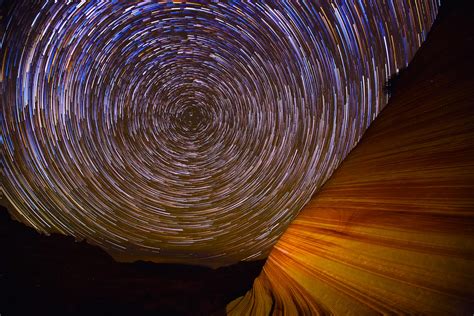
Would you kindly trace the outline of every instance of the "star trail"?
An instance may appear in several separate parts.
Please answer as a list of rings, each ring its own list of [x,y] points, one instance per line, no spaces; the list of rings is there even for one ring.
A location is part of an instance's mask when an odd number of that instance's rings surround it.
[[[437,11],[438,1],[340,0],[336,1],[169,1],[165,2],[67,1],[15,2],[5,19],[1,38],[1,109],[2,187],[18,219],[44,233],[58,232],[86,239],[120,257],[146,258],[158,261],[181,262],[219,265],[266,257],[280,235],[356,144],[366,129],[388,101],[382,87],[389,77],[406,66],[426,36]]]

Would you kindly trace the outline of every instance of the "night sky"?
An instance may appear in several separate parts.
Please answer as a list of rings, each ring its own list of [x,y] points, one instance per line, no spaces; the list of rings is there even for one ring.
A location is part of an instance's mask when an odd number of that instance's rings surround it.
[[[145,260],[217,266],[266,257],[281,234],[354,146],[389,99],[382,87],[389,78],[407,65],[425,38],[438,10],[438,1],[364,1],[239,2],[162,1],[158,2],[15,1],[2,15],[1,80],[2,109],[0,114],[3,193],[13,206],[11,212],[15,218],[43,233],[59,232],[99,245],[120,260]]]

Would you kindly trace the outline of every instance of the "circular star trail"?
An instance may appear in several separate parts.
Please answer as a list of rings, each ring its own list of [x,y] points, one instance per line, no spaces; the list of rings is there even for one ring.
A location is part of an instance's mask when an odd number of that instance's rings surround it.
[[[425,35],[426,25],[430,20],[419,13],[414,19],[402,20],[412,8],[404,2],[382,4],[378,1],[246,2],[232,1],[105,2],[19,1],[4,15],[1,58],[2,108],[1,116],[2,182],[4,193],[14,206],[17,218],[43,232],[59,232],[86,239],[121,257],[147,258],[152,260],[209,264],[223,264],[264,257],[290,222],[356,143],[386,102],[382,87],[387,77],[406,65]]]

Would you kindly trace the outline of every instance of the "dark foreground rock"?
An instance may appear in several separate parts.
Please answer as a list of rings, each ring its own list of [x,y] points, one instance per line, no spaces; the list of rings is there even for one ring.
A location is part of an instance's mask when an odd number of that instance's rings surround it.
[[[251,288],[254,279],[260,272],[264,261],[242,263],[214,270],[206,267],[168,264],[156,264],[147,262],[119,263],[113,260],[106,252],[85,242],[76,242],[73,237],[54,234],[50,236],[39,235],[36,231],[10,219],[7,209],[0,207],[0,312],[1,316],[20,315],[217,315],[224,314],[226,304],[233,299],[242,295]]]

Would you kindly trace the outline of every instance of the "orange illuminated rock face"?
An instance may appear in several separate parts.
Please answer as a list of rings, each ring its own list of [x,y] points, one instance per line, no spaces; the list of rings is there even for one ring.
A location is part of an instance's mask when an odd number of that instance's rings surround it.
[[[262,272],[246,296],[236,299],[226,307],[230,315],[250,315],[281,314],[288,315],[325,313],[365,315],[382,313],[471,314],[474,310],[474,102],[472,95],[473,79],[473,34],[471,8],[442,8],[440,19],[411,65],[403,75],[392,100],[333,176],[298,216],[274,247]]]

